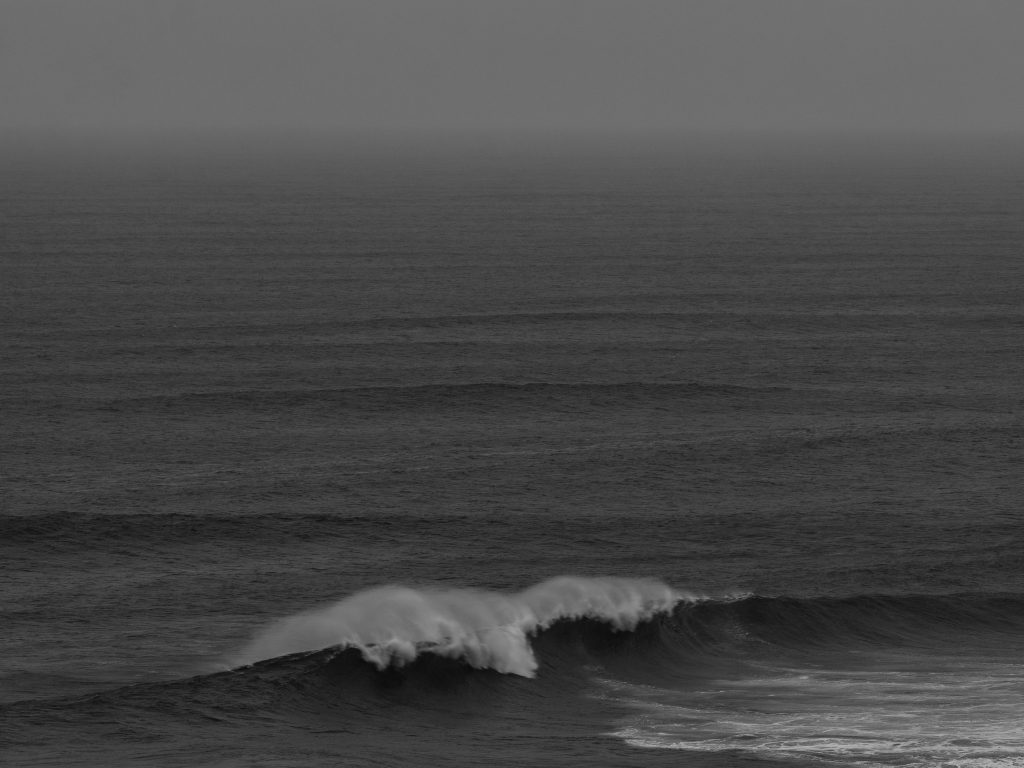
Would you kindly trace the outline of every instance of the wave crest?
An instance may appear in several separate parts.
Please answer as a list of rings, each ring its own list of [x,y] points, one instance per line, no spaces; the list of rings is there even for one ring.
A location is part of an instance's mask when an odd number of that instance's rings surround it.
[[[499,672],[533,677],[539,667],[528,637],[560,621],[586,618],[605,623],[617,630],[627,631],[661,613],[669,613],[678,602],[694,598],[652,579],[557,577],[512,595],[475,589],[415,589],[398,586],[379,587],[357,593],[334,604],[288,617],[264,630],[233,661],[236,666],[289,654],[332,647],[359,649],[365,659],[380,668],[405,665],[423,652],[462,660],[476,668],[490,668]]]

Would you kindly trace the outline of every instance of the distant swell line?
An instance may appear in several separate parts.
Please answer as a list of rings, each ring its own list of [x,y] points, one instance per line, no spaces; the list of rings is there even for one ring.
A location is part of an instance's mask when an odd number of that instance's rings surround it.
[[[611,383],[535,382],[481,382],[333,388],[205,391],[96,401],[97,406],[114,410],[188,408],[192,409],[233,407],[259,410],[286,407],[316,407],[357,408],[365,411],[432,408],[494,408],[515,405],[548,407],[641,406],[666,404],[703,397],[740,398],[764,397],[792,391],[785,387],[755,387],[732,384],[691,381],[679,382],[647,382],[630,381]]]
[[[719,312],[665,312],[623,309],[619,310],[595,310],[531,312],[475,313],[439,315],[366,317],[342,321],[263,325],[227,326],[228,330],[265,336],[268,332],[295,331],[327,333],[341,331],[404,331],[422,329],[440,329],[470,327],[538,325],[558,323],[617,321],[710,323],[729,316],[746,317],[741,313]],[[222,333],[225,326],[210,329]]]
[[[324,333],[343,331],[401,331],[477,327],[541,326],[560,323],[629,322],[668,324],[703,327],[724,323],[740,324],[751,323],[761,324],[784,321],[799,323],[841,322],[844,326],[853,321],[873,323],[890,319],[911,319],[932,324],[946,322],[961,325],[968,319],[981,323],[1022,322],[1020,311],[1012,309],[1002,312],[986,308],[973,312],[958,311],[954,309],[927,311],[897,308],[879,309],[869,312],[831,307],[805,312],[791,310],[755,311],[718,310],[712,311],[655,311],[639,309],[588,309],[555,311],[475,313],[437,315],[369,317],[340,321],[227,326],[227,330],[264,337],[269,333],[298,331]],[[225,326],[219,325],[208,329],[222,336]],[[201,326],[193,331],[203,331]]]

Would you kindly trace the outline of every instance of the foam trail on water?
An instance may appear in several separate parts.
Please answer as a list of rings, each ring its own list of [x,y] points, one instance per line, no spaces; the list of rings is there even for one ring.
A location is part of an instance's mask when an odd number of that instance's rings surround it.
[[[541,583],[514,595],[473,589],[416,589],[390,585],[360,592],[329,606],[304,612],[275,623],[259,635],[232,661],[238,666],[273,657],[336,646],[359,648],[365,658],[380,668],[409,662],[425,649],[434,654],[464,659],[470,666],[530,677],[534,676],[538,666],[528,636],[562,619],[591,618],[625,631],[661,612],[669,612],[676,603],[691,596],[681,593],[654,579],[559,577]]]

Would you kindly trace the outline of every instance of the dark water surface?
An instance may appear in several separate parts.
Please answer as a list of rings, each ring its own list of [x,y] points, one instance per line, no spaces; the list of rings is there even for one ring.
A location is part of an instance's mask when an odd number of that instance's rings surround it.
[[[309,766],[366,765],[1024,765],[1024,514],[1020,504],[1024,463],[1024,154],[1006,145],[928,149],[836,146],[635,153],[284,155],[190,153],[143,158],[7,155],[0,257],[0,464],[0,757],[9,765]]]

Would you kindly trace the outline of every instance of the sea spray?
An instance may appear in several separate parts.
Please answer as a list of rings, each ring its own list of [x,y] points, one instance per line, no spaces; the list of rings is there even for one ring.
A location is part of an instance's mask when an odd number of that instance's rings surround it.
[[[533,678],[538,667],[528,636],[560,620],[587,618],[610,624],[614,629],[629,630],[659,613],[670,611],[679,601],[690,597],[654,579],[559,577],[541,583],[514,595],[474,589],[414,589],[397,585],[364,590],[327,607],[309,610],[279,621],[259,634],[233,661],[238,666],[273,657],[336,646],[359,648],[365,659],[381,668],[408,663],[423,651],[463,660],[471,666]]]

